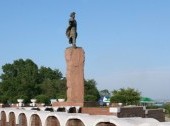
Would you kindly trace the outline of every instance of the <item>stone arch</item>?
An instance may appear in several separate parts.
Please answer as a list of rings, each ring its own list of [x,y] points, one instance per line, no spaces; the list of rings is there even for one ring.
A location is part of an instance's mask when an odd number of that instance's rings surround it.
[[[46,120],[46,126],[60,126],[60,123],[58,119],[54,116],[48,116]]]
[[[45,111],[55,112],[54,111],[54,109],[52,108],[45,108],[44,112]]]
[[[16,121],[15,114],[14,112],[10,112],[9,115],[9,125],[7,126],[15,126],[16,125]]]
[[[68,113],[76,113],[76,107],[71,107],[68,111]]]
[[[1,111],[1,120],[0,124],[2,124],[0,126],[6,126],[6,113],[3,111]]]
[[[66,124],[66,126],[85,126],[85,125],[80,119],[74,118],[73,119],[69,119]]]
[[[117,126],[115,124],[108,122],[100,122],[95,126]]]
[[[30,120],[31,122],[30,121],[31,125],[29,126],[42,126],[41,120],[39,116],[37,114],[33,114],[33,116],[32,114]]]
[[[66,112],[66,108],[63,107],[59,107],[57,110],[57,112]]]
[[[20,113],[22,114],[19,114],[18,118],[19,122],[18,126],[27,126],[27,119],[25,114],[24,113]]]

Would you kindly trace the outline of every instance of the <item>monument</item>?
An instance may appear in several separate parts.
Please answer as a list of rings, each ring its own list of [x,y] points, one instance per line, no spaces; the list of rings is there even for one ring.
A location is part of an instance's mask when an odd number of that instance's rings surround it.
[[[73,12],[70,14],[69,25],[66,30],[66,35],[70,44],[73,46],[66,48],[65,52],[66,66],[66,71],[67,89],[67,101],[65,102],[57,102],[53,105],[56,106],[83,106],[84,104],[84,67],[85,57],[85,53],[82,47],[78,47],[76,46],[77,30],[77,23],[75,19],[75,12]]]
[[[72,44],[72,47],[67,48],[65,51],[65,56],[67,67],[66,77],[67,81],[67,102],[71,102],[83,104],[84,102],[84,62],[85,60],[84,51],[81,47],[77,47],[76,45],[77,31],[77,23],[75,19],[75,12],[72,12],[70,15],[69,24],[68,28],[66,30],[66,34],[69,40],[69,44]]]

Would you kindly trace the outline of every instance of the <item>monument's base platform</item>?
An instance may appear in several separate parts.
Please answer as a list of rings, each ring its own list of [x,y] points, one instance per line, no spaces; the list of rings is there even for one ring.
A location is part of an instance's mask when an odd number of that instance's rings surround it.
[[[84,105],[84,103],[80,102],[53,102],[52,105],[53,107],[57,107],[64,106],[62,107],[67,106],[78,106],[83,107]]]

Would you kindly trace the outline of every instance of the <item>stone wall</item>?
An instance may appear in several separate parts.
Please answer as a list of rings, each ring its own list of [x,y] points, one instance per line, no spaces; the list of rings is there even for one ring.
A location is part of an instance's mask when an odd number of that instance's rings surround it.
[[[161,122],[164,122],[165,120],[165,113],[163,109],[150,109],[146,110],[146,116],[144,117],[148,118],[152,118],[156,119]]]
[[[124,117],[145,117],[145,109],[144,111],[143,107],[121,107],[120,110],[120,112],[116,115],[121,118]]]
[[[92,115],[112,115],[114,114],[109,112],[109,108],[108,107],[106,108],[101,108],[97,107],[99,108],[95,107],[85,107],[81,108],[81,113],[86,113]]]
[[[100,107],[98,102],[89,101],[85,101],[84,103],[84,107]]]

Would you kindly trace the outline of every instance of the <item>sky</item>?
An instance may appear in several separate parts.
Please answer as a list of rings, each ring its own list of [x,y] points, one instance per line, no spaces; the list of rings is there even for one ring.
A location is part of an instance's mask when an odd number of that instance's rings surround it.
[[[67,27],[70,13],[74,11],[76,12],[76,19],[78,24],[77,29],[78,33],[77,46],[82,47],[85,52],[85,79],[94,79],[97,83],[97,88],[100,90],[107,89],[110,91],[117,90],[121,88],[133,88],[141,92],[141,95],[155,99],[170,99],[170,6],[170,0],[90,0],[0,0],[0,74],[3,74],[2,66],[8,63],[13,63],[14,60],[23,59],[31,59],[40,67],[42,66],[49,67],[53,69],[59,69],[63,74],[64,77],[66,73],[66,64],[64,54],[66,48],[71,46],[68,42],[65,32]]]

